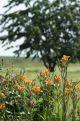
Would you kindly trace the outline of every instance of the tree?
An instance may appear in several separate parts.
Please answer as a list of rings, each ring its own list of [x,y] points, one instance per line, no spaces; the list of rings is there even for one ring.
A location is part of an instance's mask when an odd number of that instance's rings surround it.
[[[80,1],[78,0],[9,0],[7,5],[5,6],[7,9],[2,17],[1,22],[1,28],[2,26],[1,32],[2,32],[6,31],[6,35],[2,36],[0,36],[0,38],[4,43],[7,39],[10,43],[18,40],[23,37],[24,41],[19,47],[19,50],[16,50],[15,53],[19,53],[18,54],[23,51],[25,51],[26,55],[26,58],[31,57],[29,56],[33,55],[33,58],[39,57],[43,61],[44,65],[52,71],[54,68],[56,64],[57,59],[61,57],[64,53],[73,57],[76,57],[77,52],[79,51],[80,44]],[[20,5],[25,5],[24,10],[20,10],[20,9],[14,12],[11,12],[11,9],[15,8],[15,6],[19,6]]]

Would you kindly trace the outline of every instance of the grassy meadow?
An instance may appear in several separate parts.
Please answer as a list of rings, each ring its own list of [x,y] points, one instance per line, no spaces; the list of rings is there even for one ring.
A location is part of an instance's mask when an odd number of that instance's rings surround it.
[[[45,68],[42,62],[38,59],[33,60],[29,59],[22,58],[12,57],[0,57],[0,63],[2,63],[2,58],[3,60],[3,68],[2,66],[3,70],[2,68],[1,73],[2,75],[6,75],[5,74],[8,68],[8,72],[9,71],[13,73],[17,73],[21,71],[25,71],[25,72],[30,79],[34,79],[39,72]],[[72,79],[74,81],[80,81],[80,63],[79,62],[77,63],[70,63],[68,69],[68,75],[69,79]],[[55,72],[55,73],[59,73],[59,70],[57,66],[56,65]]]

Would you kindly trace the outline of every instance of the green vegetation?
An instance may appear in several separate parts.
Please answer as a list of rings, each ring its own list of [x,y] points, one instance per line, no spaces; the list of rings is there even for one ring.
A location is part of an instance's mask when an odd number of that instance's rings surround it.
[[[4,62],[3,68],[2,69],[0,73],[4,75],[6,73],[7,69],[11,72],[12,69],[12,73],[20,72],[22,69],[24,72],[24,69],[26,73],[30,79],[34,79],[39,72],[43,69],[45,68],[42,62],[38,59],[32,61],[31,59],[17,58],[18,57],[0,57],[0,64],[2,59],[3,58]],[[78,62],[76,63],[71,63],[68,68],[68,76],[69,78],[74,80],[75,81],[80,81],[80,63]],[[55,73],[59,73],[59,70],[56,66],[55,71]]]
[[[0,121],[80,121],[80,94],[79,96],[80,90],[80,82],[79,78],[76,78],[79,71],[79,63],[75,64],[71,64],[69,65],[70,60],[70,56],[63,55],[62,60],[58,60],[57,65],[53,73],[52,73],[47,69],[43,69],[44,67],[40,61],[36,60],[35,59],[34,64],[30,59],[26,61],[26,60],[22,58],[18,58],[10,57],[1,58],[1,62],[0,87]],[[26,75],[30,74],[29,75],[29,76]],[[71,79],[73,78],[74,80]]]

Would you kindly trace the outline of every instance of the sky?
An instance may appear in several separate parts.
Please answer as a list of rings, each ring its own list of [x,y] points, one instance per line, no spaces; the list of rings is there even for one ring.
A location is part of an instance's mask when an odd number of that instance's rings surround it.
[[[4,45],[1,44],[1,41],[0,43],[0,56],[14,56],[14,55],[13,51],[16,49],[4,50],[7,48],[2,46]],[[4,9],[5,10],[3,7],[5,4],[6,6],[7,0],[0,0],[0,14],[4,13]]]
[[[14,56],[13,50],[14,51],[19,48],[16,47],[15,46],[22,43],[24,41],[22,40],[18,40],[18,42],[14,43],[13,41],[12,45],[14,46],[14,48],[13,48],[6,50],[7,46],[2,47],[4,46],[1,44],[1,41],[0,44],[0,56]],[[5,10],[3,7],[3,6],[7,4],[7,0],[0,0],[0,14],[3,14]],[[21,6],[22,9],[24,9],[24,6]],[[17,8],[14,9],[17,10],[18,10],[18,6]],[[20,6],[19,5],[19,7],[20,7]],[[13,11],[14,11],[14,10],[13,9]]]

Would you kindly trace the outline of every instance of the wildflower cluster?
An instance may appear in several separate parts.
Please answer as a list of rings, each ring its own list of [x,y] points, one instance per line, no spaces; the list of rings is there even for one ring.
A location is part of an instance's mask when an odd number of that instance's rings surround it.
[[[13,76],[4,77],[1,85],[0,86],[0,113],[1,119],[2,121],[5,119],[9,121],[12,120],[18,121],[22,120],[27,121],[79,121],[80,117],[80,110],[79,106],[80,100],[80,94],[79,96],[80,90],[80,82],[76,81],[76,82],[69,79],[68,78],[67,70],[68,64],[70,60],[70,56],[64,55],[63,56],[60,61],[59,59],[58,65],[60,72],[60,74],[55,73],[57,72],[52,73],[47,69],[42,70],[39,74],[34,80],[30,80],[24,73],[21,73]]]

